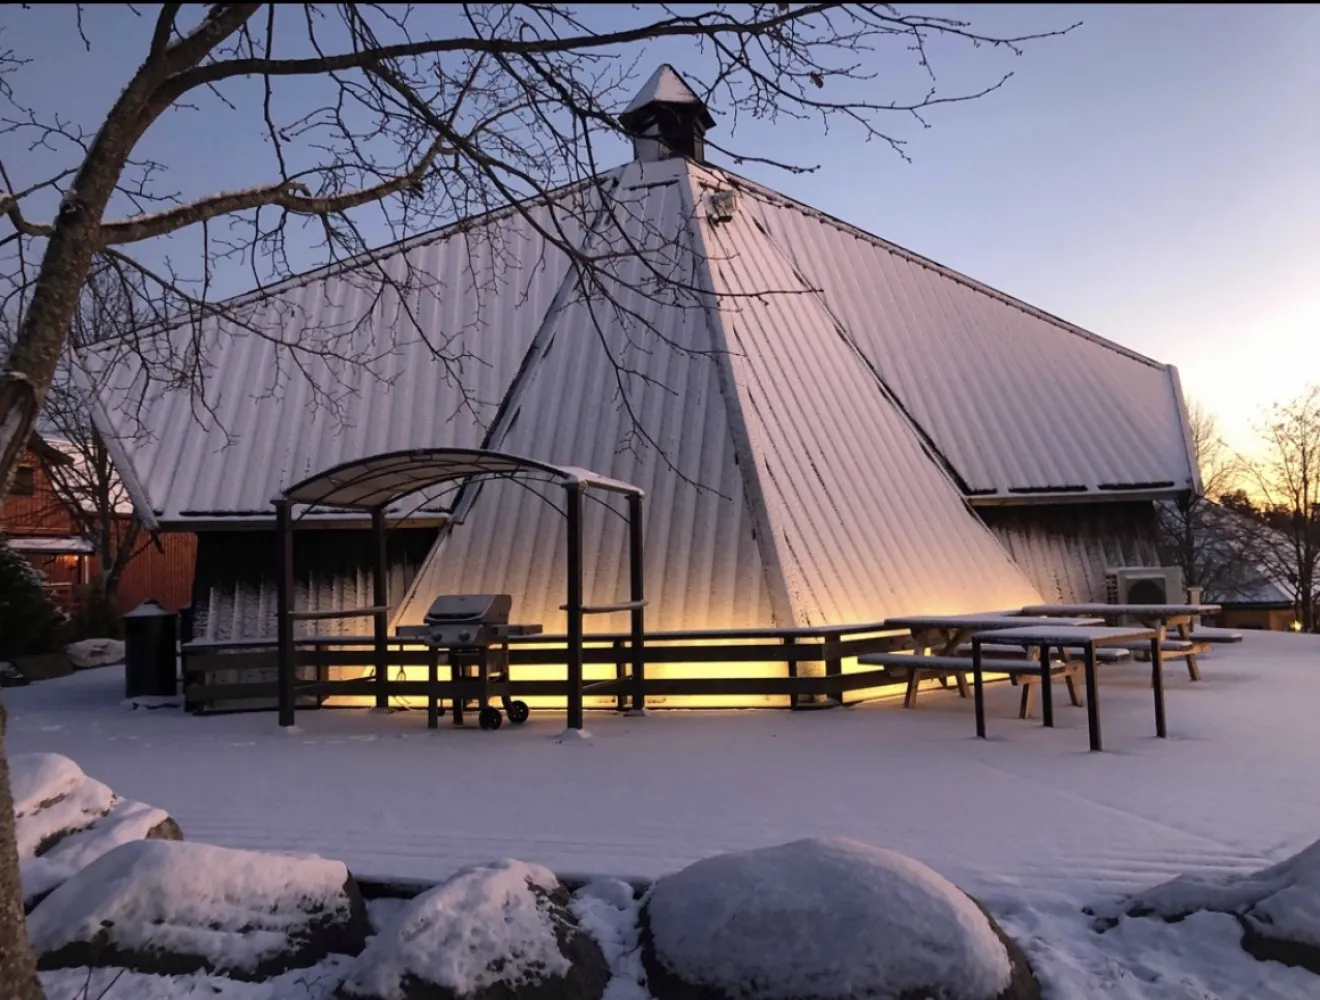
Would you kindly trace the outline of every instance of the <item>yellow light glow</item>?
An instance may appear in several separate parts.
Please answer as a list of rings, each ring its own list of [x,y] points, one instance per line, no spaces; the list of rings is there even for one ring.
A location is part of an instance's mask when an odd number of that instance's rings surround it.
[[[1302,623],[1298,620],[1294,620],[1290,626],[1292,631],[1296,632],[1300,632],[1302,628]]]

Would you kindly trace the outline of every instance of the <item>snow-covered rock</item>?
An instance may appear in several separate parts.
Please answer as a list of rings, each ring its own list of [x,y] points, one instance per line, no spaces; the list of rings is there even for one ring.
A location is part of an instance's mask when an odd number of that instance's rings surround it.
[[[1243,929],[1242,946],[1255,957],[1300,966],[1320,975],[1320,840],[1290,858],[1255,873],[1229,876],[1183,875],[1109,907],[1089,911],[1097,916],[1100,929],[1112,927],[1122,917],[1157,917],[1173,923],[1200,911],[1235,915]]]
[[[600,1000],[611,976],[598,944],[582,931],[568,907],[569,894],[550,871],[535,865],[509,860],[464,870],[446,882],[412,900],[366,948],[340,990],[341,996],[358,1000],[469,1000]]]
[[[110,638],[94,638],[71,643],[65,647],[65,652],[74,669],[85,669],[121,663],[125,660],[125,645],[122,641]]]
[[[88,865],[44,899],[28,917],[28,931],[42,970],[83,966],[116,966],[141,972],[180,975],[201,971],[223,974],[236,979],[260,980],[297,968],[310,967],[330,954],[356,954],[363,949],[369,929],[362,897],[343,863],[314,856],[250,852],[186,842],[143,840],[122,845]]]
[[[1022,1000],[1039,997],[1039,990],[1023,955],[974,900],[926,866],[903,855],[846,839],[821,838],[705,859],[657,882],[647,896],[642,915],[643,956],[651,992],[659,1000],[926,1000]]]
[[[17,846],[20,859],[43,854],[68,835],[91,826],[95,821],[109,812],[114,802],[114,794],[109,787],[88,777],[74,761],[61,755],[49,753],[13,754],[9,761],[11,785],[14,802]]]
[[[92,862],[123,844],[146,839],[183,840],[182,832],[175,821],[163,810],[139,802],[118,799],[106,815],[88,827],[64,838],[49,851],[39,856],[23,859],[20,864],[22,886],[25,906],[29,907]]]
[[[141,839],[182,839],[182,831],[164,810],[117,797],[106,785],[87,776],[73,760],[54,753],[15,754],[10,758],[11,784],[14,794],[17,842],[24,904],[28,909],[77,871],[122,844]]]

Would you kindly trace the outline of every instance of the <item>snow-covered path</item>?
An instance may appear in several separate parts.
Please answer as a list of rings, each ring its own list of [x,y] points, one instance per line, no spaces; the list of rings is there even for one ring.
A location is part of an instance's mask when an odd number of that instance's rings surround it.
[[[299,735],[280,734],[269,714],[204,718],[120,708],[120,671],[108,668],[5,693],[11,712],[9,751],[48,750],[68,755],[119,793],[169,810],[189,838],[227,846],[310,851],[345,860],[356,873],[440,879],[466,863],[515,856],[566,874],[660,875],[705,855],[821,834],[849,836],[915,856],[977,896],[1035,944],[1032,958],[1058,967],[1061,983],[1103,958],[1051,951],[1064,922],[1083,927],[1078,908],[1192,870],[1256,870],[1320,838],[1320,729],[1313,721],[1320,698],[1320,638],[1251,633],[1242,645],[1218,648],[1203,661],[1203,682],[1192,685],[1178,663],[1168,669],[1169,740],[1155,740],[1147,666],[1104,667],[1101,702],[1107,752],[1087,752],[1085,710],[1068,707],[1060,691],[1054,731],[1016,718],[1016,690],[1000,684],[989,688],[990,741],[974,739],[971,706],[951,692],[928,693],[914,712],[891,702],[825,712],[659,713],[643,719],[590,715],[591,743],[557,744],[562,713],[534,713],[530,723],[493,732],[425,729],[424,713],[302,712]],[[1131,996],[1206,996],[1205,992],[1149,993],[1142,987]]]

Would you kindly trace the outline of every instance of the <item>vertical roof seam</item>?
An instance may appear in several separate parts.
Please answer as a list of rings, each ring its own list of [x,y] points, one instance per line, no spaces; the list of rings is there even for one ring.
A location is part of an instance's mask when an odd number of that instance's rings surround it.
[[[767,500],[760,479],[761,471],[757,462],[729,354],[728,332],[725,328],[708,246],[697,207],[701,200],[692,176],[692,165],[684,160],[680,186],[687,217],[686,223],[706,293],[706,313],[721,394],[723,398],[737,466],[740,470],[743,484],[743,501],[749,510],[773,614],[778,625],[792,627],[798,624],[769,513]]]
[[[834,311],[825,297],[823,289],[813,286],[805,277],[794,256],[769,230],[760,220],[754,217],[753,222],[765,238],[770,247],[784,259],[803,288],[819,306],[832,323],[836,332],[852,353],[867,369],[880,387],[882,393],[913,429],[927,454],[945,473],[964,497],[971,492],[970,486],[935,442],[930,433],[915,417],[875,364],[863,352],[839,315]]]
[[[520,412],[519,405],[542,360],[548,355],[547,342],[553,340],[555,322],[576,282],[577,274],[576,262],[570,260],[560,284],[541,317],[537,330],[530,341],[517,371],[509,383],[480,445],[481,450],[499,450],[500,443],[508,435]],[[474,483],[464,482],[450,509],[454,512],[440,528],[428,554],[422,564],[422,568],[434,558],[438,559],[456,524],[462,523],[479,496],[483,482]],[[625,171],[618,171],[614,175],[582,236],[582,246],[586,246],[595,234],[607,210],[609,200],[620,187]],[[413,600],[424,575],[419,568],[402,599],[395,604],[392,625],[397,624]]]

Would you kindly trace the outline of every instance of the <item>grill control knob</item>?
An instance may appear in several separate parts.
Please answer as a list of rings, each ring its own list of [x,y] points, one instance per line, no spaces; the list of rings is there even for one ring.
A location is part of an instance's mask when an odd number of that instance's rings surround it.
[[[460,632],[459,637],[460,641],[465,642],[471,639],[471,633],[468,631]]]

